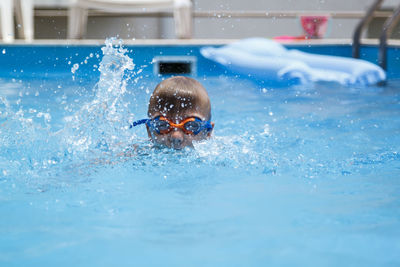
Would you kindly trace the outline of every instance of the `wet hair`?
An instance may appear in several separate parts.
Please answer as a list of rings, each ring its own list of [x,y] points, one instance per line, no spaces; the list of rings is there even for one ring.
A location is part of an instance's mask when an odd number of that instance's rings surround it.
[[[203,114],[207,120],[211,119],[211,104],[206,89],[197,81],[191,78],[182,76],[177,76],[170,78],[163,81],[157,85],[149,101],[148,114],[151,118],[155,112],[160,112],[163,116],[172,117],[184,110],[191,109]]]

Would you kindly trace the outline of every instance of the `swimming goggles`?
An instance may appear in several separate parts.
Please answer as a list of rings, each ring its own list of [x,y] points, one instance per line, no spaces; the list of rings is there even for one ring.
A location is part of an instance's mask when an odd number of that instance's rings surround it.
[[[213,128],[213,124],[210,120],[204,121],[196,117],[191,117],[185,119],[179,123],[174,123],[163,116],[159,116],[152,119],[144,119],[133,122],[130,126],[130,129],[138,125],[142,124],[146,124],[147,126],[158,134],[166,134],[170,132],[175,128],[182,129],[184,133],[189,134],[196,135],[204,130],[211,131]]]

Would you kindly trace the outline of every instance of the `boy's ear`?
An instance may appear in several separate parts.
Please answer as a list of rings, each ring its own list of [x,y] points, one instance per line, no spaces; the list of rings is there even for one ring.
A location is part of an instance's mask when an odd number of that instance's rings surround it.
[[[211,124],[212,125],[212,129],[208,132],[207,137],[211,137],[213,131],[214,125],[213,121]]]

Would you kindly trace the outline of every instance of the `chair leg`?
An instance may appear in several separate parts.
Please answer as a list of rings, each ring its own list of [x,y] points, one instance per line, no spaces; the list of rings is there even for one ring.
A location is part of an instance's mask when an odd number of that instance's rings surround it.
[[[26,41],[30,42],[33,40],[34,36],[34,22],[33,24],[34,16],[34,11],[33,0],[17,0],[16,3],[16,15],[17,23],[22,26],[18,27],[18,31],[23,37]]]
[[[182,39],[188,39],[192,37],[192,4],[190,0],[175,0],[174,3],[174,13],[175,31],[176,37]]]
[[[86,33],[87,22],[88,12],[86,8],[84,8],[80,7],[76,5],[71,7],[70,7],[69,11],[68,22],[68,38],[73,39],[82,39]]]
[[[1,0],[0,9],[1,9],[0,14],[1,19],[2,35],[4,42],[8,42],[9,43],[14,41],[14,33],[13,16],[14,12],[13,11],[13,0]]]

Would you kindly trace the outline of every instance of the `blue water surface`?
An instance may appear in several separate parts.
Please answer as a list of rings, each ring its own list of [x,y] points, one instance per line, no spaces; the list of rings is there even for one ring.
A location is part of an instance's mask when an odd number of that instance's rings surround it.
[[[165,77],[148,75],[145,64],[135,62],[135,52],[108,45],[100,52],[78,50],[83,59],[62,58],[64,67],[52,73],[46,64],[40,73],[24,67],[14,75],[3,71],[0,84],[0,266],[319,266],[400,266],[400,82],[391,79],[385,87],[350,88],[332,84],[310,84],[306,86],[285,88],[272,88],[230,75],[193,75],[209,90],[215,127],[213,139],[195,144],[195,148],[178,151],[152,148],[144,127],[129,129],[129,122],[146,117],[147,102],[155,85]]]

